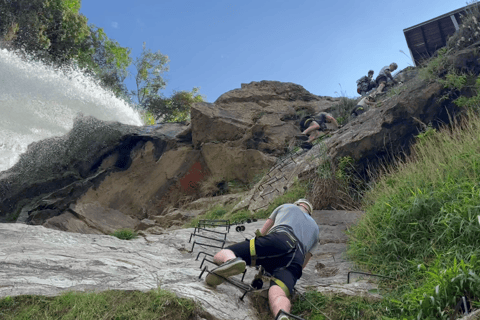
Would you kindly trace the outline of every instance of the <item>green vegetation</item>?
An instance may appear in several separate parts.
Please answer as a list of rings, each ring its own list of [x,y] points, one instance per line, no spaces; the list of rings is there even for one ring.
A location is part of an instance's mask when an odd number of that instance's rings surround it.
[[[462,23],[459,27],[459,30],[448,39],[447,46],[438,50],[435,57],[429,60],[419,73],[421,78],[441,83],[446,88],[450,90],[445,96],[445,100],[451,98],[457,106],[478,109],[480,105],[480,80],[477,74],[459,72],[449,61],[452,56],[461,50],[469,47],[480,40],[480,11],[477,1],[472,1],[468,10],[469,14],[462,18]]]
[[[245,209],[234,212],[232,210],[236,204],[233,204],[225,207],[220,205],[214,207],[204,214],[193,219],[188,225],[189,227],[193,227],[197,225],[199,220],[208,219],[220,219],[229,220],[232,222],[255,218],[256,219],[260,219],[267,218],[277,206],[287,203],[292,203],[301,198],[305,198],[308,190],[308,181],[301,181],[297,180],[288,191],[278,197],[265,209],[253,213]]]
[[[356,99],[346,98],[348,97],[343,96],[338,103],[335,104],[331,107],[334,108],[338,111],[339,116],[336,119],[339,124],[339,125],[343,125],[347,123],[349,120],[351,112],[355,107],[357,104],[358,100]]]
[[[381,319],[382,312],[380,311],[382,307],[382,303],[366,297],[350,296],[334,294],[329,294],[325,295],[315,291],[315,289],[304,293],[304,298],[298,297],[294,302],[292,308],[292,313],[303,317],[310,320],[321,320],[328,319],[324,316],[326,315],[331,319],[360,319],[364,320],[373,319],[371,320]],[[316,306],[316,307],[312,309],[312,304]]]
[[[257,211],[254,216],[257,218],[267,218],[273,211],[277,207],[283,204],[288,203],[292,203],[301,198],[305,198],[307,194],[308,190],[308,181],[302,180],[296,180],[294,183],[285,193],[274,199],[266,209],[262,209]]]
[[[166,85],[166,82],[162,75],[169,70],[169,58],[159,51],[153,52],[146,47],[146,43],[144,41],[141,55],[134,60],[133,64],[136,70],[135,80],[136,84],[136,91],[132,91],[132,95],[136,97],[140,106],[144,106],[148,99],[153,99],[159,97],[159,90],[164,89]]]
[[[147,292],[133,291],[108,291],[97,293],[90,293],[68,292],[56,297],[50,297],[27,295],[0,299],[0,318],[6,320],[35,319],[39,320],[62,319],[163,319],[183,320],[191,319],[199,312],[199,308],[193,300],[179,297],[170,292],[159,289]]]
[[[480,282],[480,265],[476,258],[480,253],[479,203],[480,199],[480,188],[478,183],[480,172],[480,154],[478,146],[480,135],[480,119],[472,114],[469,120],[458,124],[452,129],[445,129],[440,132],[430,131],[419,137],[420,142],[414,146],[412,156],[404,161],[399,161],[378,181],[373,189],[366,194],[366,216],[350,230],[349,256],[360,266],[367,270],[397,278],[396,288],[392,293],[391,304],[389,309],[393,316],[402,316],[406,318],[424,318],[446,319],[460,296],[466,292],[477,302],[480,296],[478,289]]]
[[[123,240],[130,240],[135,238],[139,235],[137,233],[130,229],[126,229],[121,229],[117,230],[111,234],[111,235]]]
[[[116,41],[108,38],[104,30],[88,23],[87,17],[80,14],[81,0],[15,0],[0,2],[0,11],[2,15],[0,22],[0,46],[14,50],[18,50],[26,53],[35,59],[39,59],[56,67],[75,66],[83,69],[85,73],[95,78],[101,86],[111,91],[118,97],[134,105],[138,108],[149,113],[144,118],[146,124],[151,124],[156,121],[173,122],[186,121],[189,117],[189,112],[193,103],[204,101],[205,97],[199,94],[199,88],[194,88],[190,91],[175,91],[170,97],[166,97],[158,92],[166,87],[164,73],[168,71],[168,57],[159,51],[154,52],[143,45],[143,51],[139,57],[132,61],[130,48],[123,47]],[[132,63],[136,69],[135,77],[137,88],[133,91],[129,91],[124,82],[128,75],[128,68]]]

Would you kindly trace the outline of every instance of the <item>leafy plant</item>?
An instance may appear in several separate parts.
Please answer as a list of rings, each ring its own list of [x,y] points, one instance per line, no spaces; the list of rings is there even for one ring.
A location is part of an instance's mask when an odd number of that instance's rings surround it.
[[[477,145],[480,134],[480,119],[471,112],[466,120],[458,122],[454,127],[446,128],[436,132],[431,129],[421,136],[418,143],[414,146],[410,157],[398,161],[376,183],[365,195],[365,216],[348,231],[349,237],[348,255],[360,266],[372,272],[397,278],[396,289],[390,293],[389,316],[395,318],[418,319],[445,319],[460,296],[467,292],[478,304],[478,276],[480,269],[477,260],[480,250],[480,230],[478,224],[480,193],[480,150]]]
[[[369,297],[351,296],[336,294],[323,294],[314,290],[309,290],[301,297],[299,297],[293,301],[292,310],[293,314],[300,315],[307,319],[321,320],[332,319],[351,319],[372,320],[381,319],[385,309],[382,302]]]
[[[339,102],[332,105],[332,107],[336,112],[338,114],[337,119],[336,119],[339,124],[339,125],[343,125],[348,122],[351,112],[356,106],[358,101],[356,100],[358,99],[352,99],[344,96],[342,97],[341,97]]]
[[[123,240],[130,240],[135,238],[139,235],[137,233],[130,229],[126,228],[125,229],[121,229],[117,230],[111,234],[111,235]]]
[[[93,292],[67,292],[55,297],[24,295],[0,299],[0,318],[5,320],[24,319],[37,319],[41,320],[54,319],[161,319],[184,320],[195,318],[200,311],[200,306],[190,299],[177,297],[174,293],[159,289],[146,292],[134,291],[117,291],[111,290],[97,293]]]

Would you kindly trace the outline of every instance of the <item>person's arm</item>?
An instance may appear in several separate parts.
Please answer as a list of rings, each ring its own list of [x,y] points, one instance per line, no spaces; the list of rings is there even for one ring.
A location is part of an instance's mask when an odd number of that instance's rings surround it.
[[[388,70],[385,70],[385,73],[387,77],[391,79],[394,83],[396,83],[396,79],[395,81],[394,79],[390,71],[391,70],[386,69]]]
[[[305,257],[304,262],[302,268],[303,269],[305,268],[309,261],[312,256],[312,253],[308,252]]]
[[[376,105],[374,104],[376,103],[368,100],[367,101],[366,99],[365,103],[370,106]]]
[[[320,125],[315,121],[312,121],[312,122],[308,128],[301,133],[303,134],[307,134],[312,131],[320,129]]]
[[[261,230],[260,231],[262,236],[266,235],[267,233],[273,225],[275,221],[269,218],[268,218],[264,224]]]

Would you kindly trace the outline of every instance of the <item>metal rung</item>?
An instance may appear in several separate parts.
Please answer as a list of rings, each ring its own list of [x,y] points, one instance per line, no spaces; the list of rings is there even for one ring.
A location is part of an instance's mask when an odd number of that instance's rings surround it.
[[[194,252],[193,251],[195,244],[201,245],[209,247],[223,249],[225,244],[225,242],[222,243],[222,246],[218,246],[209,244],[201,243],[194,241],[193,240],[192,248],[190,252]]]
[[[276,189],[268,193],[261,195],[259,195],[263,198],[261,199],[264,199],[264,196],[274,193],[275,191],[280,193],[281,192],[277,190],[279,189]]]
[[[203,235],[197,234],[196,233],[195,237],[199,237],[215,241],[221,242],[225,242],[226,240],[226,234],[225,237],[223,240],[221,239],[209,237]],[[193,236],[193,234],[190,235]]]
[[[207,261],[211,263],[216,265],[214,261],[210,260],[205,257],[204,258],[201,263],[199,268],[201,269],[205,261]]]
[[[221,232],[216,231],[203,228],[197,227],[195,227],[194,232],[195,233],[191,233],[189,240],[189,244],[190,243],[193,236],[195,236],[206,237],[197,233],[197,230],[203,230],[207,232],[210,232],[219,234],[224,235],[224,240],[226,240],[227,233]]]
[[[349,283],[350,279],[350,274],[353,273],[361,274],[365,275],[378,277],[390,279],[395,280],[395,278],[385,276],[381,275],[374,274],[362,272],[354,271],[349,271],[347,275],[347,283]]]
[[[197,262],[200,255],[201,254],[205,254],[207,257],[207,255],[212,257],[215,256],[206,252],[200,251],[197,255],[196,259],[195,259]]]

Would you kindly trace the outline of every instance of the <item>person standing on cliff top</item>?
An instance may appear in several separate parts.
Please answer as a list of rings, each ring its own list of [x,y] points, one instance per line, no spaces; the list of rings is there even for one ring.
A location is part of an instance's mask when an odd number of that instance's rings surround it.
[[[226,278],[240,274],[245,271],[246,265],[254,266],[260,265],[272,276],[268,296],[271,311],[278,320],[286,320],[290,318],[285,313],[289,313],[291,306],[289,298],[297,281],[302,275],[302,271],[312,257],[312,253],[319,243],[319,227],[312,217],[313,207],[307,199],[299,199],[293,204],[285,204],[278,207],[274,210],[261,229],[255,232],[256,237],[248,241],[244,241],[233,245],[219,251],[213,258],[218,267],[209,272],[205,280],[208,285],[215,287],[223,283]]]

